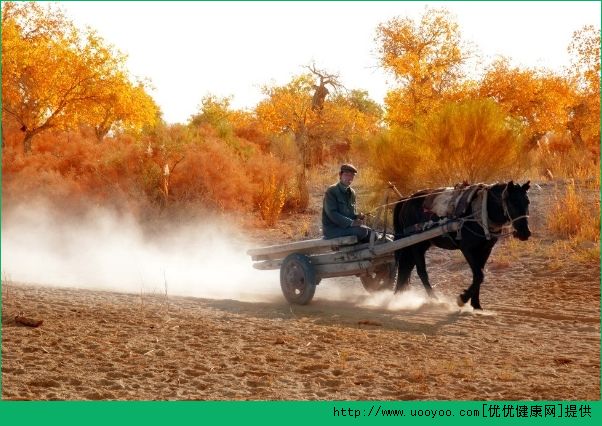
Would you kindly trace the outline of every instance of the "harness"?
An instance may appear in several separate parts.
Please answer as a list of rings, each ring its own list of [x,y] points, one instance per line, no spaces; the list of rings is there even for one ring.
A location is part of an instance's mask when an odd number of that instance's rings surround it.
[[[489,240],[493,237],[498,238],[512,234],[512,230],[503,234],[501,230],[519,220],[530,217],[526,214],[512,218],[507,204],[508,194],[508,184],[504,187],[501,197],[501,204],[505,220],[502,224],[491,223],[487,207],[488,196],[490,195],[499,200],[495,194],[489,192],[493,185],[477,184],[476,185],[456,187],[454,191],[460,190],[458,194],[450,199],[449,211],[453,212],[450,217],[442,217],[438,220],[429,220],[409,226],[403,229],[401,234],[395,237],[402,237],[414,234],[436,226],[440,226],[451,220],[460,221],[460,226],[457,230],[455,240],[461,240],[461,232],[463,228],[475,235]],[[412,199],[423,198],[444,193],[446,190],[410,197],[404,197],[395,202],[382,204],[373,210],[385,209],[389,206]],[[478,234],[469,228],[462,225],[467,222],[476,222],[483,230],[483,235]],[[462,216],[469,205],[472,205],[472,213],[466,216]],[[435,213],[427,211],[432,217]]]
[[[481,207],[474,210],[473,214],[463,219],[465,221],[473,221],[480,225],[483,230],[484,236],[487,240],[490,240],[492,236],[496,238],[502,237],[510,234],[513,232],[502,233],[501,230],[506,226],[510,225],[519,220],[530,217],[527,215],[521,215],[513,218],[509,211],[507,202],[508,194],[508,184],[506,184],[501,196],[501,202],[504,218],[506,219],[503,223],[490,225],[489,215],[487,208],[487,199],[489,194],[489,190],[493,187],[490,185],[484,186],[482,190],[479,193],[477,198],[480,197],[480,206],[475,206],[473,201],[473,207]],[[470,232],[475,233],[468,228],[465,228]],[[494,193],[490,194],[495,197]]]

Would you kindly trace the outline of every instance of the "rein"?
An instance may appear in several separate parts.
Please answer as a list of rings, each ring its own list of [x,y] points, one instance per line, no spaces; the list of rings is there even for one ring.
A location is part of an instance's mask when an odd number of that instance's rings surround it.
[[[376,211],[382,208],[395,205],[399,203],[407,201],[421,198],[425,198],[428,196],[441,194],[446,192],[446,189],[442,189],[444,190],[438,191],[430,192],[426,194],[414,196],[402,197],[398,200],[393,202],[388,202],[384,204],[378,206],[371,210],[370,210],[369,214],[371,214]],[[396,192],[399,194],[397,191]]]

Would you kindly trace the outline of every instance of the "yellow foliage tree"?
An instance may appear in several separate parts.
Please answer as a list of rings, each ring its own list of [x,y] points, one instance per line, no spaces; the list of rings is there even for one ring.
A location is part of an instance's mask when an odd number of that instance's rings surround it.
[[[575,101],[571,107],[568,127],[577,145],[584,145],[589,149],[599,158],[600,148],[600,42],[600,29],[592,26],[586,26],[572,34],[574,35],[568,50],[572,57],[572,66],[570,76],[575,84],[577,93]]]
[[[478,91],[481,97],[494,99],[507,113],[520,120],[527,126],[530,140],[532,144],[538,141],[546,132],[553,131],[562,133],[566,128],[567,118],[567,108],[572,104],[573,92],[569,83],[566,79],[549,71],[532,69],[522,69],[511,66],[508,58],[500,58],[493,63],[486,72],[480,84]]]
[[[487,181],[497,178],[511,178],[516,172],[524,167],[521,157],[523,153],[523,127],[520,122],[513,120],[495,103],[490,100],[477,99],[463,102],[446,104],[441,110],[430,115],[419,121],[414,135],[418,144],[427,147],[435,161],[434,174],[438,174],[450,183],[466,180],[470,182]]]
[[[49,5],[45,8],[35,2],[19,3],[7,2],[2,5],[2,110],[16,119],[24,133],[23,144],[24,153],[30,152],[33,136],[50,129],[68,130],[84,123],[98,128],[99,134],[105,134],[114,124],[137,127],[143,123],[151,123],[156,116],[156,110],[146,98],[140,96],[140,90],[127,84],[124,68],[125,57],[108,45],[92,30],[81,32],[64,15],[61,10]],[[139,109],[135,112],[128,110],[132,106]],[[131,89],[123,92],[124,87]]]
[[[191,124],[197,125],[205,123],[217,126],[221,123],[229,120],[229,117],[231,112],[230,105],[232,100],[232,96],[225,97],[221,98],[212,94],[208,94],[202,98],[199,108],[199,113],[195,115],[191,118]]]
[[[391,71],[401,86],[397,89],[389,92],[385,98],[387,123],[408,127],[415,117],[424,114],[456,96],[460,88],[463,75],[461,67],[466,61],[468,49],[462,43],[458,26],[451,14],[444,9],[433,9],[427,8],[418,24],[409,18],[395,18],[378,26],[376,40],[379,45],[381,63],[387,70]]]
[[[310,137],[318,141],[318,146],[322,149],[321,158],[329,157],[330,159],[345,160],[353,143],[364,143],[380,130],[380,125],[382,118],[382,110],[380,106],[369,98],[366,91],[352,89],[349,93],[336,95],[330,102],[325,103],[318,123],[310,128]]]
[[[302,162],[304,170],[310,164],[308,128],[316,119],[318,115],[316,111],[312,110],[312,100],[311,91],[314,83],[311,75],[305,74],[294,78],[285,86],[264,87],[263,91],[267,99],[259,103],[256,108],[257,115],[265,130],[270,133],[275,134],[293,133],[296,143],[302,155]]]
[[[324,162],[329,157],[344,157],[353,141],[358,138],[365,138],[378,130],[382,114],[380,107],[368,98],[365,91],[355,90],[346,95],[337,94],[320,103],[320,108],[313,108],[312,93],[315,87],[312,74],[297,76],[287,86],[271,87],[265,89],[268,98],[260,103],[256,109],[257,116],[266,131],[275,135],[293,134],[297,147],[302,157],[301,161],[305,168]]]
[[[105,136],[111,131],[125,131],[137,134],[146,127],[153,127],[159,122],[161,113],[159,108],[147,92],[144,83],[132,84],[127,76],[121,73],[116,73],[111,82],[98,88],[97,101],[90,105],[91,111],[90,118],[94,127],[98,142],[102,142]]]

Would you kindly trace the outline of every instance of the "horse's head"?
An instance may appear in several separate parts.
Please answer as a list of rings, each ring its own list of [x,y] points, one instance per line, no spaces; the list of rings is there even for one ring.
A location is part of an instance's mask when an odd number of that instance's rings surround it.
[[[505,214],[511,222],[514,229],[513,236],[525,242],[532,235],[528,224],[529,208],[529,201],[527,193],[530,186],[530,181],[521,186],[520,184],[516,184],[512,181],[509,181],[503,194],[503,201]]]

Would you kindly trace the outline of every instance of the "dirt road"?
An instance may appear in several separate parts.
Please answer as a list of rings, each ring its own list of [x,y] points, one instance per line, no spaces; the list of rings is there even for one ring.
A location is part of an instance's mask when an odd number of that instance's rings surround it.
[[[600,394],[600,263],[576,262],[543,237],[541,221],[533,217],[534,238],[526,243],[507,240],[495,246],[480,296],[485,311],[477,314],[470,307],[459,309],[453,300],[470,283],[470,271],[459,253],[433,250],[428,254],[428,267],[439,300],[427,300],[415,276],[410,292],[397,297],[390,294],[371,296],[364,292],[356,278],[323,280],[309,306],[289,306],[279,294],[255,302],[107,292],[3,283],[2,336],[2,396],[6,399],[91,399],[166,400],[170,399],[299,400],[599,400]],[[19,313],[45,321],[39,328],[23,326],[13,319]],[[535,196],[532,211],[541,208]]]

